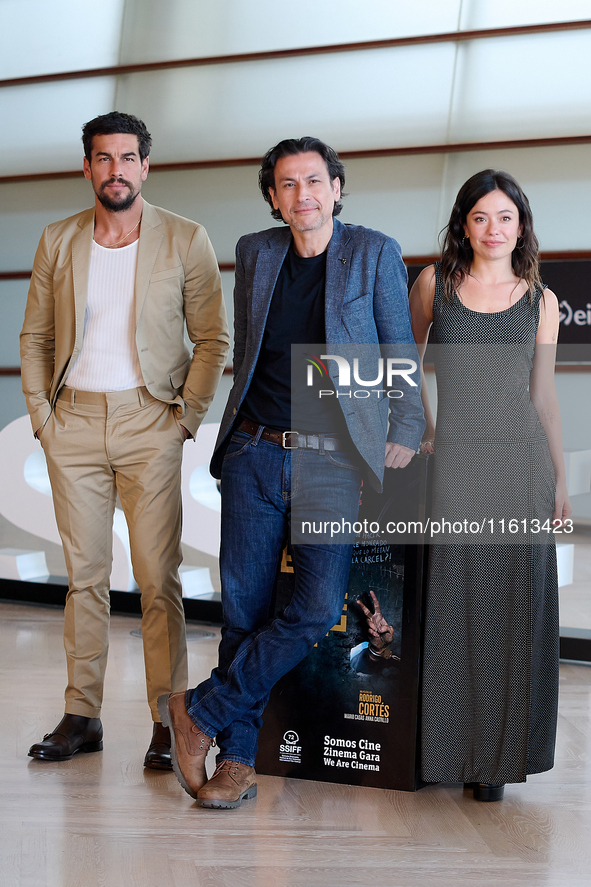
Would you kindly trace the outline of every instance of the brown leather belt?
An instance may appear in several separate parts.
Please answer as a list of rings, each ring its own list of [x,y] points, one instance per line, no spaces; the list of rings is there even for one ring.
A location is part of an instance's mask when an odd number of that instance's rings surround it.
[[[265,427],[259,439],[277,444],[286,449],[294,449],[298,448],[319,450],[322,442],[323,449],[327,451],[337,451],[346,449],[346,443],[339,437],[321,434],[307,434],[294,431],[279,431],[271,429]],[[261,426],[249,420],[242,420],[237,430],[256,436]]]

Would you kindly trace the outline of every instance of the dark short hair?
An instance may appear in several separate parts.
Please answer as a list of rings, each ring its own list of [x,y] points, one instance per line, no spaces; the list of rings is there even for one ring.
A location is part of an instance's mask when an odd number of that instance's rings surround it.
[[[521,187],[509,173],[501,170],[485,169],[475,174],[466,181],[458,193],[448,224],[444,230],[444,241],[442,253],[441,269],[445,287],[446,298],[451,299],[453,295],[453,290],[458,288],[469,271],[472,263],[473,253],[469,241],[464,235],[464,224],[470,211],[479,200],[487,194],[495,190],[500,190],[514,203],[518,210],[522,233],[518,239],[522,243],[512,251],[512,266],[515,274],[526,281],[530,290],[530,297],[533,298],[533,289],[535,285],[541,286],[539,271],[539,244],[533,228],[533,217],[529,202]]]
[[[152,141],[151,136],[142,120],[132,115],[116,111],[112,111],[106,114],[98,116],[86,123],[82,129],[82,139],[86,158],[90,163],[93,138],[97,135],[107,135],[121,133],[135,135],[138,139],[140,160],[142,161],[149,156]]]
[[[345,169],[335,150],[317,138],[307,136],[297,139],[284,139],[266,153],[262,161],[259,173],[259,186],[265,200],[271,207],[271,214],[273,218],[279,221],[283,220],[280,211],[273,208],[273,204],[270,189],[275,189],[275,168],[277,161],[281,158],[309,152],[315,152],[319,154],[326,164],[331,182],[338,177],[341,185],[341,198],[345,196],[344,192],[345,180]],[[335,203],[332,216],[336,216],[343,210],[341,201]]]

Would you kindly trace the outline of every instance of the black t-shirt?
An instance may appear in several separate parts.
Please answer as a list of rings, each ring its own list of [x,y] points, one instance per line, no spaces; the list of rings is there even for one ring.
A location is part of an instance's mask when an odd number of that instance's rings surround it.
[[[335,397],[318,399],[318,389],[297,385],[297,417],[305,416],[305,427],[293,428],[292,407],[291,346],[295,344],[322,344],[326,339],[324,314],[325,304],[326,252],[314,257],[302,257],[297,254],[292,244],[282,265],[271,300],[260,351],[253,377],[238,417],[275,429],[308,432],[336,433],[347,431],[344,417]],[[332,382],[328,379],[325,386],[332,388]]]

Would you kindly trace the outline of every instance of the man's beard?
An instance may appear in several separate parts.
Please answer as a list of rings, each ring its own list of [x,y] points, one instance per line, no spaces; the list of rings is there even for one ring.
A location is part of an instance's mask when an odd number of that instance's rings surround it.
[[[134,192],[131,184],[125,180],[117,180],[122,184],[126,185],[129,189],[127,196],[119,200],[114,200],[107,195],[104,190],[108,185],[113,183],[113,179],[102,184],[98,191],[95,191],[97,198],[108,211],[115,212],[124,211],[130,208],[139,194],[140,189]]]

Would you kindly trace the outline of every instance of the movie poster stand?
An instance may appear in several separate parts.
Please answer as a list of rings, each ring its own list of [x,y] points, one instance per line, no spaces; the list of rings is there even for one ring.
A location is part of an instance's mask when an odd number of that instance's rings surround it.
[[[341,620],[298,666],[277,683],[266,706],[256,766],[260,774],[411,791],[421,787],[417,769],[422,609],[427,549],[420,536],[414,544],[395,544],[374,534],[359,534],[353,553],[350,578]],[[362,492],[359,522],[424,520],[426,510],[429,458],[418,455],[405,470],[387,470],[383,494],[378,494],[365,485]],[[368,620],[356,602],[360,598],[371,611],[370,588],[375,592],[385,619],[395,629],[390,658],[375,660],[368,655]],[[285,550],[276,584],[276,612],[286,604],[293,588],[293,570],[289,550]]]

